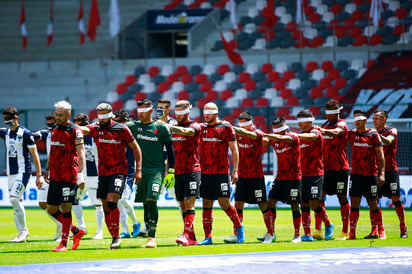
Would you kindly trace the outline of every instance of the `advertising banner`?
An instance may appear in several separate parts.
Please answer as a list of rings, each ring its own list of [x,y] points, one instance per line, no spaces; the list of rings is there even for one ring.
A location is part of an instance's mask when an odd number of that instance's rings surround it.
[[[204,19],[208,13],[212,11],[212,9],[188,9],[186,10],[149,10],[147,13],[147,30],[152,31],[175,30],[187,30],[191,28],[191,27]]]

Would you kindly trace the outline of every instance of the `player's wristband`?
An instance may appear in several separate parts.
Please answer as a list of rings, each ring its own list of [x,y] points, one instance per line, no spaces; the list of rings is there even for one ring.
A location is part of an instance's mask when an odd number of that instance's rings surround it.
[[[79,185],[85,182],[84,175],[83,173],[78,173],[77,176],[77,185]]]
[[[173,168],[169,168],[168,171],[169,174],[174,174],[175,173],[175,169]]]

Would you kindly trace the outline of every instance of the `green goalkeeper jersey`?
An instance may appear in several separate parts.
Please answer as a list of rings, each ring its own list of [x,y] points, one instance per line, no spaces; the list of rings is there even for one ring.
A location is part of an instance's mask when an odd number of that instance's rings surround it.
[[[165,124],[159,123],[156,120],[148,124],[144,124],[139,120],[126,123],[126,125],[131,131],[136,140],[139,145],[142,152],[142,172],[145,173],[150,172],[154,169],[165,169],[165,154],[163,150],[164,143],[172,141],[171,133]]]

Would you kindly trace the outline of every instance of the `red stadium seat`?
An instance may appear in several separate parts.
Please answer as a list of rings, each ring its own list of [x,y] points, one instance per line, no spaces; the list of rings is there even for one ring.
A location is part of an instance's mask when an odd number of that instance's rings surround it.
[[[265,107],[269,105],[268,99],[264,97],[260,97],[262,98],[258,98],[256,101],[256,106],[259,107]]]
[[[88,114],[89,120],[92,121],[98,117],[97,112],[97,110],[95,109],[91,109]]]
[[[189,92],[186,90],[182,90],[184,91],[180,91],[177,96],[177,99],[180,100],[188,100],[189,98]]]
[[[328,88],[332,85],[331,81],[332,80],[328,78],[324,78],[319,81],[319,85],[318,86],[323,89],[327,89]]]
[[[341,38],[347,35],[347,30],[346,28],[341,26],[337,26],[335,29],[335,36],[339,38]]]
[[[117,85],[116,91],[118,94],[122,94],[127,92],[128,86],[126,83],[121,83]]]
[[[235,122],[235,116],[231,115],[226,115],[228,116],[224,116],[223,119],[224,120],[230,122],[232,124],[236,123]]]
[[[281,90],[284,89],[286,85],[284,80],[280,79],[279,79],[275,81],[274,88],[279,89],[277,90]]]
[[[179,81],[179,75],[175,74],[177,73],[173,73],[169,75],[167,79],[167,81],[170,85],[177,81]]]
[[[347,82],[346,78],[339,78],[335,80],[335,82],[334,86],[339,89],[341,89],[347,86]]]
[[[312,72],[317,69],[318,69],[318,65],[316,61],[309,61],[308,63],[307,61],[306,67],[306,71],[311,72]]]
[[[363,18],[364,16],[362,11],[358,10],[357,10],[353,12],[351,18],[352,22],[355,22]]]
[[[176,69],[176,74],[179,76],[181,76],[187,73],[188,71],[186,66],[184,65],[179,65]]]
[[[313,24],[319,21],[320,21],[320,15],[317,13],[315,13],[309,16],[309,21]]]
[[[221,64],[220,66],[219,64],[218,70],[218,74],[222,74],[221,75],[225,74],[225,73],[230,71],[230,68],[228,64]]]
[[[227,90],[223,90],[221,93],[221,94],[220,98],[223,100],[226,100],[232,97],[233,97],[233,93],[231,89],[225,89]]]
[[[210,100],[206,98],[200,98],[197,102],[197,107],[201,109],[202,108],[203,108],[205,104],[207,104]]]
[[[251,98],[244,98],[241,103],[241,106],[244,107],[253,107],[254,105],[253,99]]]
[[[314,37],[308,46],[311,48],[315,48],[319,47],[323,45],[323,38],[319,36],[315,37]]]
[[[142,92],[136,92],[135,95],[134,99],[136,100],[134,101],[139,101],[145,99],[146,97],[146,93]]]
[[[351,27],[349,30],[349,35],[354,38],[355,38],[362,35],[362,29],[359,27],[353,26],[355,27]]]
[[[299,101],[298,97],[292,96],[288,98],[287,97],[286,106],[297,106],[299,105]]]
[[[292,97],[292,90],[287,88],[283,88],[285,89],[282,89],[280,93],[280,97],[284,98],[282,99],[287,99],[291,97]]]
[[[332,86],[333,87],[329,87],[326,91],[326,94],[325,95],[330,98],[336,98],[338,95],[339,97],[338,90],[336,87]]]
[[[335,14],[336,15],[340,13],[341,11],[342,13],[342,5],[340,4],[333,4],[331,8],[331,12]]]
[[[148,73],[151,77],[157,76],[155,75],[159,74],[160,70],[158,66],[151,66],[150,68],[149,66]]]
[[[247,72],[243,72],[239,73],[239,75],[238,80],[243,83],[248,82],[246,81],[250,80],[250,74]]]
[[[321,87],[315,87],[311,89],[310,96],[311,97],[315,99],[323,96],[323,91]]]
[[[408,12],[407,9],[403,8],[400,8],[396,10],[395,15],[397,17],[400,19],[402,19],[408,16]]]
[[[304,7],[304,12],[306,16],[310,16],[314,14],[314,7],[309,5],[303,5]]]
[[[185,73],[187,74],[183,74],[181,77],[181,81],[185,84],[189,84],[188,83],[192,82],[193,79],[192,74],[188,73]]]
[[[210,101],[212,101],[218,98],[219,98],[218,92],[214,90],[211,90],[207,91],[207,93],[206,98]]]
[[[329,78],[331,80],[335,80],[339,78],[340,78],[340,71],[337,69],[333,69],[329,71],[328,74],[327,78]]]
[[[331,70],[331,68],[332,70],[334,66],[332,61],[328,60],[324,61],[323,61],[321,65],[321,69],[325,72],[327,72]]]
[[[196,75],[195,79],[196,83],[200,84],[206,81],[207,81],[207,75],[203,73],[200,73]]]
[[[208,92],[208,91],[212,90],[213,86],[213,83],[209,81],[206,81],[202,83],[200,89],[200,90],[204,92]]]
[[[369,44],[369,45],[373,45],[371,46],[377,45],[382,43],[382,35],[377,33],[375,35],[374,33],[370,39]]]
[[[157,90],[157,92],[162,93],[163,93],[168,90],[169,90],[170,86],[171,85],[167,82],[162,82],[160,83],[159,84]]]
[[[312,113],[314,116],[320,115],[320,107],[318,106],[313,106],[309,107],[309,109]]]
[[[351,44],[354,46],[360,46],[364,45],[368,43],[368,39],[367,36],[363,35],[356,37],[355,41]]]
[[[116,100],[118,101],[114,101],[112,104],[112,107],[113,111],[120,110],[122,108],[123,108],[124,105],[122,100]]]
[[[127,77],[126,75],[125,83],[129,86],[135,83],[136,83],[137,79],[136,75],[128,75]]]
[[[277,115],[281,117],[285,117],[285,116],[289,115],[289,108],[287,107],[279,107],[277,113]]]
[[[273,64],[271,63],[266,63],[262,64],[262,66],[261,71],[266,74],[267,74],[273,71]]]
[[[272,71],[268,73],[267,80],[273,82],[279,79],[280,79],[280,75],[279,72],[273,71]]]
[[[294,71],[292,70],[288,70],[284,72],[282,76],[282,79],[286,82],[294,78]]]
[[[244,113],[244,109],[242,108],[235,108],[232,110],[232,114],[234,117],[238,117],[243,111]]]

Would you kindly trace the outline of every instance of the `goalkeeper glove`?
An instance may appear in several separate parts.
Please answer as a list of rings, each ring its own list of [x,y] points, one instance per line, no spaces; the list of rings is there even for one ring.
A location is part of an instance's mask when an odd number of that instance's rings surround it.
[[[169,168],[168,170],[168,174],[165,176],[164,181],[165,187],[169,189],[170,188],[174,186],[175,185],[174,168]]]
[[[85,183],[84,174],[82,173],[78,173],[77,176],[77,182],[76,182],[78,186],[76,193],[76,199],[83,200],[86,194]]]

